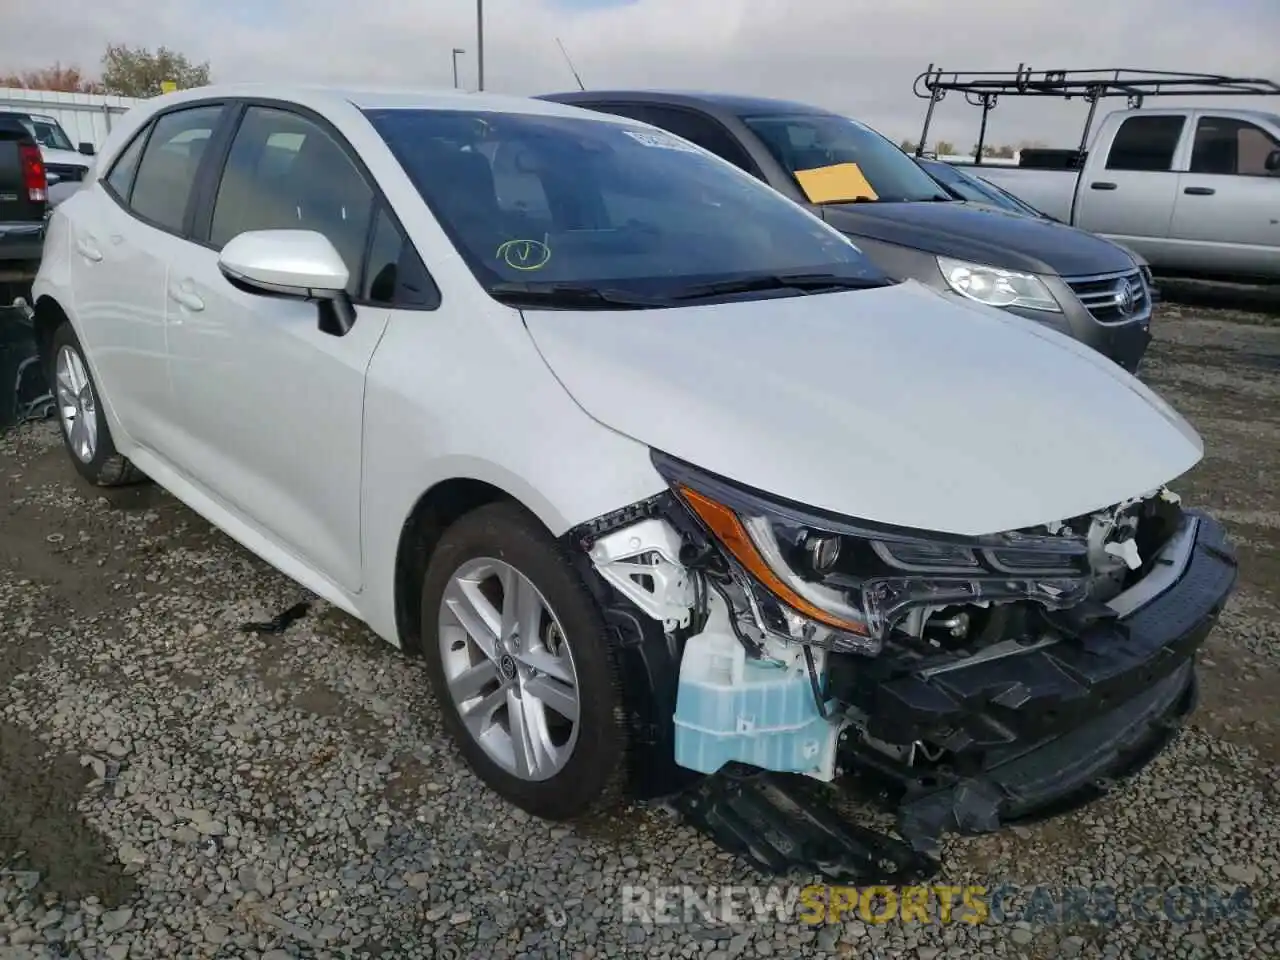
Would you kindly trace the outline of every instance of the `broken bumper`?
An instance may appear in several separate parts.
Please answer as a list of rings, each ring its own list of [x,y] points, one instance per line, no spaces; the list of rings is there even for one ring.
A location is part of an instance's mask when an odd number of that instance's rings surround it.
[[[890,744],[907,745],[921,741],[944,747],[953,764],[910,768],[853,738],[839,759],[843,767],[898,789],[899,829],[917,849],[930,849],[944,831],[987,832],[1011,823],[1059,812],[1092,800],[1117,779],[1134,773],[1159,753],[1196,704],[1194,658],[1234,586],[1237,566],[1220,525],[1207,516],[1188,512],[1183,528],[1164,550],[1151,575],[1110,603],[1120,617],[1085,627],[1078,636],[991,660],[972,659],[935,672],[922,671],[877,685],[859,706],[868,716],[867,734]]]

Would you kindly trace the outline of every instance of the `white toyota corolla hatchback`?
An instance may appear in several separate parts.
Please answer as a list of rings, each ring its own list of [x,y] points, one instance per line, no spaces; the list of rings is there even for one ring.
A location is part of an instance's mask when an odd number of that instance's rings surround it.
[[[847,238],[766,186],[690,143],[637,122],[538,100],[227,85],[161,96],[131,111],[112,133],[88,182],[54,211],[35,293],[37,324],[72,465],[92,484],[152,479],[279,570],[426,661],[447,726],[475,773],[512,802],[542,818],[573,819],[621,797],[704,796],[721,838],[743,835],[766,794],[747,795],[741,772],[792,774],[772,782],[889,783],[906,838],[921,847],[948,829],[983,830],[1079,802],[1154,755],[1195,702],[1195,653],[1235,583],[1234,558],[1216,521],[1181,506],[1165,486],[1203,456],[1196,432],[1146,387],[1092,350],[1025,320],[883,277]]]

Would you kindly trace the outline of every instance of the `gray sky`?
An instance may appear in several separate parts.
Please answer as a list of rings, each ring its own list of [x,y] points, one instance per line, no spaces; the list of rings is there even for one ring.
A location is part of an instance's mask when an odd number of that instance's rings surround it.
[[[656,87],[756,93],[806,101],[854,115],[895,139],[917,137],[925,104],[911,93],[912,79],[931,62],[953,70],[1014,70],[1021,61],[1036,69],[1124,67],[1219,72],[1280,78],[1280,0],[1071,0],[973,0],[962,4],[924,0],[486,0],[486,89],[527,95],[575,87],[554,40],[560,36],[589,87]],[[451,86],[451,48],[468,50],[459,63],[464,85],[475,88],[475,2],[466,0],[67,0],[51,5],[4,0],[0,71],[61,63],[94,72],[107,42],[176,48],[196,60],[211,60],[215,81],[276,79],[404,86]],[[1079,103],[1007,101],[993,111],[989,143],[1036,139],[1072,146],[1085,113]],[[979,113],[953,94],[940,105],[934,132],[967,150],[976,139]],[[1256,99],[1248,105],[1280,113],[1280,98]]]

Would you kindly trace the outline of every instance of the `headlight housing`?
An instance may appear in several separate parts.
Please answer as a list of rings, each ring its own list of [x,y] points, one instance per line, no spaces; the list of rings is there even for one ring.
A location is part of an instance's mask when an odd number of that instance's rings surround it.
[[[1088,596],[1093,574],[1088,534],[1065,526],[1058,530],[1015,531],[979,537],[966,537],[889,527],[825,514],[749,490],[655,451],[653,461],[680,500],[718,547],[732,575],[747,597],[758,628],[778,638],[845,652],[876,655],[898,624],[913,610],[995,601],[1033,600],[1052,610],[1075,605]]]
[[[1061,313],[1060,306],[1042,279],[1035,275],[942,257],[938,257],[937,262],[947,284],[952,291],[983,304],[1000,308],[1015,307]]]

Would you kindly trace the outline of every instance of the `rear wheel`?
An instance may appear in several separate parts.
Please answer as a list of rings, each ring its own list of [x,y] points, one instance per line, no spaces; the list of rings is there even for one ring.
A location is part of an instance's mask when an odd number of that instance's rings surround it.
[[[51,381],[64,444],[76,469],[87,480],[97,486],[119,486],[143,481],[147,478],[126,458],[116,450],[99,400],[99,396],[79,341],[70,323],[64,322],[55,330],[51,343],[52,366]]]
[[[427,668],[447,728],[474,773],[505,799],[540,819],[567,820],[586,815],[619,801],[624,779],[626,736],[615,664],[601,613],[564,550],[533,517],[514,504],[491,504],[461,518],[444,533],[430,561],[423,588],[422,631]]]

